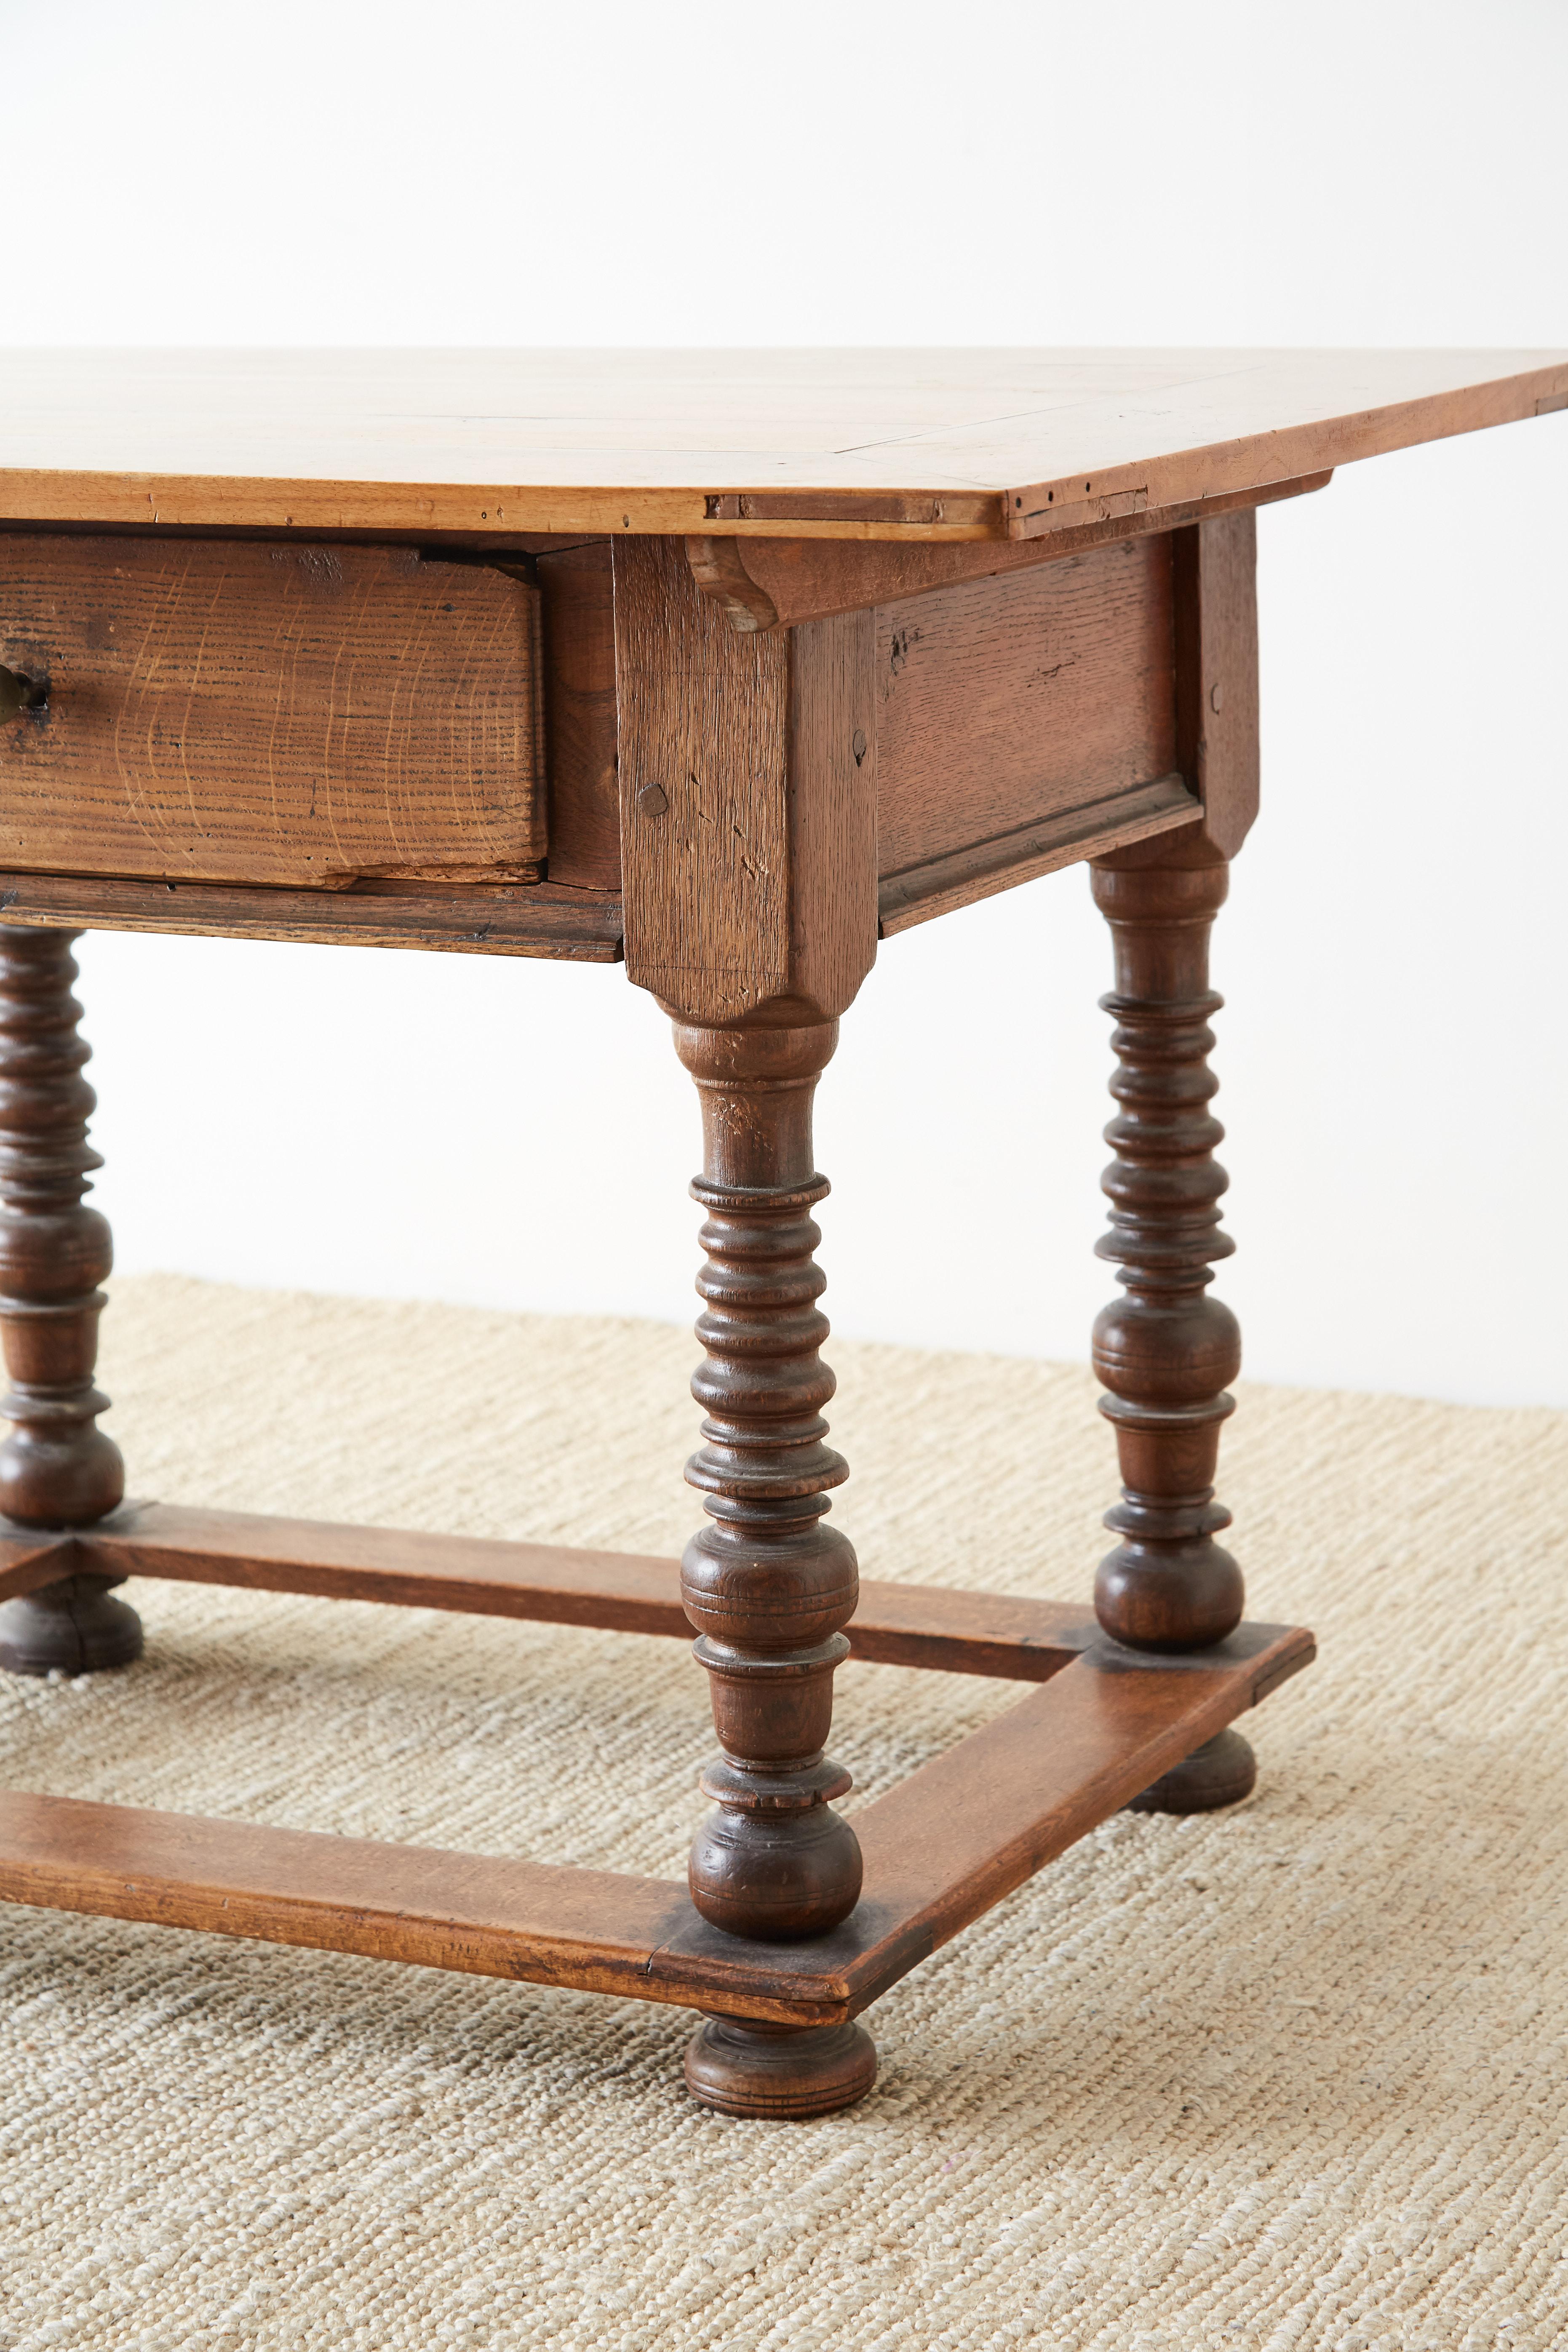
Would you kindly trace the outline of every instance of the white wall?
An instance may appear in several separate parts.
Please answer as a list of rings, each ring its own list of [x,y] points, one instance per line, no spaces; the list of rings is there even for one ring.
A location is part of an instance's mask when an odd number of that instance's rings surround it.
[[[191,5],[0,0],[12,68],[1,166],[10,257],[0,339],[16,342],[1313,342],[1568,345],[1568,216],[1561,174],[1568,15],[1559,5],[1161,5],[647,6]],[[1267,812],[1240,865],[1216,950],[1237,1258],[1225,1275],[1258,1376],[1568,1404],[1568,1256],[1559,1240],[1568,1120],[1561,1004],[1568,812],[1563,685],[1568,635],[1568,416],[1348,468],[1325,494],[1261,517]],[[81,952],[120,1262],[274,1284],[686,1318],[694,1254],[695,1111],[654,1009],[614,969],[99,935]],[[1100,1221],[1107,950],[1080,873],[1065,873],[890,942],[852,1015],[821,1102],[831,1309],[857,1335],[1077,1356],[1107,1281],[1089,1252]]]

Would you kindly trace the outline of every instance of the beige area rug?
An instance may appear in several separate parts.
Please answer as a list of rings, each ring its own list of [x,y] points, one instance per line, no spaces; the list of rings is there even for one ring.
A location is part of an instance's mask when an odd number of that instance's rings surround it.
[[[1257,1614],[1316,1623],[1323,1661],[1251,1719],[1263,1775],[1246,1808],[1194,1822],[1119,1816],[916,1972],[870,2012],[885,2071],[867,2105],[816,2124],[765,2126],[698,2111],[678,2086],[689,2017],[678,2011],[19,1908],[4,1908],[0,2346],[164,2352],[164,2347],[605,2347],[605,2352],[993,2352],[1030,2341],[1066,2351],[1547,2352],[1568,2338],[1568,2151],[1562,2126],[1568,2021],[1564,1640],[1568,1416],[1254,1389],[1232,1426],[1225,1469]],[[6,1778],[16,1785],[277,1823],[679,1876],[709,1737],[702,1677],[677,1643],[142,1582],[150,1654],[124,1675],[1,1688]],[[163,1278],[121,1283],[105,1326],[105,1374],[137,1494],[363,1521],[674,1551],[694,1516],[678,1471],[691,1437],[690,1338],[666,1327],[266,1296]],[[856,1469],[838,1509],[873,1573],[1069,1596],[1088,1590],[1112,1465],[1086,1373],[1016,1361],[839,1344],[837,1431]],[[835,1745],[867,1799],[1021,1694],[1015,1686],[851,1665],[842,1673]]]

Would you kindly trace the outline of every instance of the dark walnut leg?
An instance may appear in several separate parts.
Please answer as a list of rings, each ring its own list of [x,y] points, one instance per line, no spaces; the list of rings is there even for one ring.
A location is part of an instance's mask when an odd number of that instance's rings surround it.
[[[1101,1181],[1111,1203],[1110,1228],[1097,1250],[1119,1265],[1126,1297],[1104,1309],[1095,1324],[1093,1361],[1107,1391],[1100,1408],[1116,1428],[1123,1495],[1105,1521],[1120,1540],[1098,1570],[1094,1602],[1100,1625],[1120,1642],[1146,1651],[1193,1651],[1223,1640],[1241,1619],[1245,1591],[1237,1561],[1214,1540],[1232,1516],[1214,1499],[1220,1426],[1235,1407],[1226,1389],[1240,1367],[1239,1330],[1231,1311],[1207,1294],[1212,1264],[1235,1247],[1218,1228],[1226,1176],[1212,1156],[1224,1130],[1208,1108],[1217,1086],[1205,1059],[1215,1041],[1207,1021],[1222,1001],[1208,986],[1208,935],[1228,887],[1226,865],[1094,866],[1093,893],[1113,932],[1117,989],[1102,1002],[1118,1022],[1113,1041],[1121,1066],[1110,1085],[1121,1111],[1105,1131],[1116,1155]],[[1227,1729],[1142,1793],[1133,1809],[1186,1813],[1233,1803],[1250,1792],[1257,1770],[1248,1743]]]
[[[56,1528],[91,1524],[113,1509],[123,1496],[123,1465],[117,1447],[94,1423],[109,1401],[93,1384],[98,1319],[105,1300],[98,1286],[110,1270],[112,1247],[107,1221],[81,1201],[101,1160],[85,1140],[95,1097],[81,1074],[90,1051],[77,1031],[81,1009],[69,992],[78,970],[69,950],[79,933],[0,925],[0,1322],[10,1389],[0,1408],[12,1429],[0,1448],[0,1512],[21,1526]],[[0,1668],[40,1676],[57,1668],[74,1674],[125,1664],[142,1653],[142,1626],[134,1611],[111,1596],[121,1578],[82,1574],[0,1605]]]
[[[811,1112],[815,1085],[837,1042],[837,1024],[674,1028],[678,1051],[700,1089],[705,1166],[692,1191],[706,1212],[700,1336],[708,1355],[692,1385],[704,1412],[703,1444],[686,1468],[710,1517],[682,1559],[682,1598],[707,1672],[721,1752],[700,1783],[717,1808],[696,1836],[688,1870],[692,1903],[710,1923],[733,1936],[774,1942],[817,1937],[845,1919],[859,1897],[862,1861],[854,1832],[829,1803],[850,1787],[849,1774],[826,1758],[834,1671],[849,1649],[843,1632],[858,1598],[856,1556],[847,1538],[823,1525],[826,1491],[847,1476],[845,1461],[826,1445],[823,1410],[836,1385],[817,1352],[829,1327],[816,1303],[825,1284],[812,1255],[820,1236],[810,1213],[829,1188],[813,1166]],[[874,2049],[860,2028],[775,2028],[718,2017],[706,2023],[689,2051],[686,2079],[697,2098],[731,2113],[758,2116],[821,2114],[849,2104],[871,2087]]]

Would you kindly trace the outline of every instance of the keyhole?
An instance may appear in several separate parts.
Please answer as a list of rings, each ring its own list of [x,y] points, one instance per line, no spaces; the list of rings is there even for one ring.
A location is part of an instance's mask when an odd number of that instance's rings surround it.
[[[0,665],[0,724],[7,723],[26,709],[42,710],[47,708],[49,682],[47,674]]]

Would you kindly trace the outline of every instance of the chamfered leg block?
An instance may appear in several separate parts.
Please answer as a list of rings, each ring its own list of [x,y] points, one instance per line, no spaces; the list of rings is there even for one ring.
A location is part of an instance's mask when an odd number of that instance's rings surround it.
[[[1208,1021],[1223,1002],[1208,984],[1208,945],[1214,919],[1227,893],[1228,866],[1218,859],[1204,864],[1149,862],[1092,866],[1092,892],[1113,933],[1116,989],[1101,1002],[1113,1017],[1119,1066],[1110,1086],[1120,1109],[1105,1131],[1115,1155],[1101,1181],[1110,1202],[1110,1226],[1097,1252],[1118,1265],[1126,1297],[1103,1309],[1094,1327],[1093,1363],[1106,1388],[1100,1408],[1116,1428],[1123,1491],[1105,1523],[1120,1541],[1099,1567],[1094,1604],[1103,1630],[1131,1647],[1157,1652],[1194,1651],[1223,1641],[1241,1620],[1245,1588],[1237,1560],[1215,1540],[1232,1517],[1215,1496],[1220,1426],[1235,1407],[1227,1388],[1240,1368],[1239,1329],[1230,1310],[1209,1294],[1213,1265],[1235,1248],[1219,1226],[1226,1175],[1213,1155],[1225,1132],[1209,1108],[1216,1085],[1206,1060],[1215,1040]],[[1250,1747],[1227,1728],[1136,1799],[1136,1809],[1188,1813],[1236,1802],[1251,1791],[1257,1771]]]
[[[12,1427],[0,1450],[0,1512],[24,1528],[68,1528],[99,1522],[122,1500],[125,1475],[119,1450],[95,1423],[110,1401],[94,1385],[98,1319],[106,1300],[99,1286],[112,1265],[109,1225],[82,1198],[101,1159],[85,1139],[95,1097],[81,1073],[91,1051],[78,1032],[81,1008],[70,992],[78,969],[70,950],[79,932],[0,925],[0,1328],[10,1386],[0,1410]],[[0,1605],[0,1667],[38,1676],[57,1668],[74,1674],[125,1664],[142,1653],[142,1626],[134,1610],[111,1595],[119,1576],[83,1572]]]

